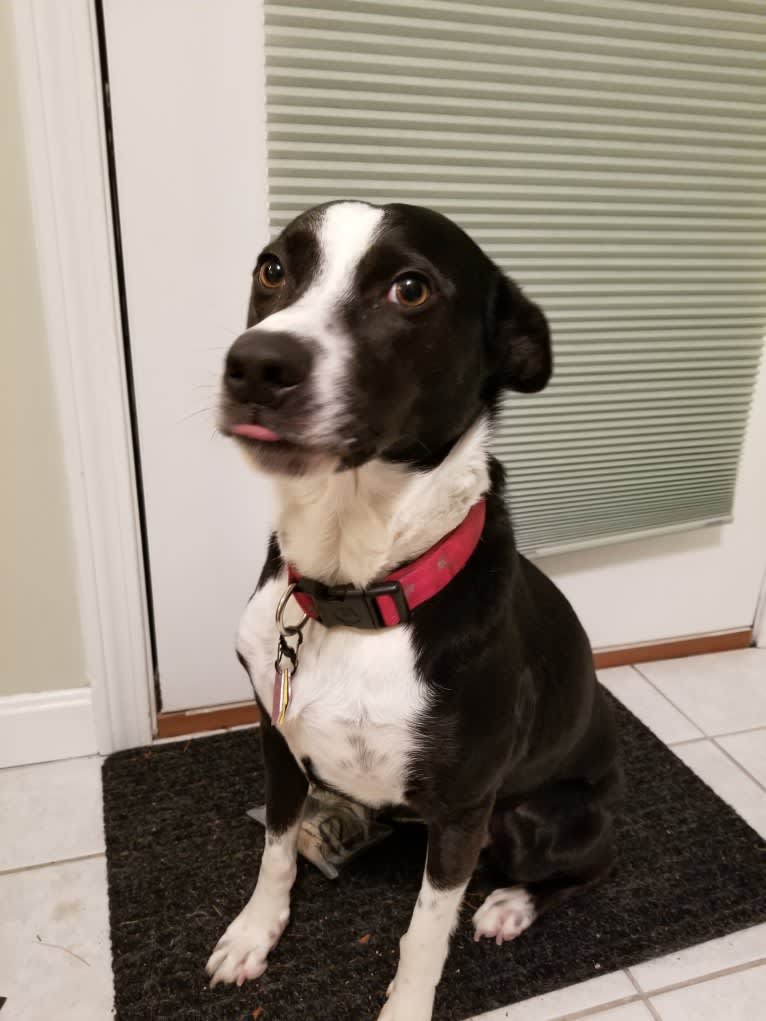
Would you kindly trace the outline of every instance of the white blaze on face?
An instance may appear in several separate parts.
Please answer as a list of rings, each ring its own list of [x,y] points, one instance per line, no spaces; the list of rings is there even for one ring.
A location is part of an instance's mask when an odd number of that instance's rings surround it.
[[[320,263],[313,281],[298,301],[266,318],[252,328],[253,332],[266,331],[286,331],[315,342],[319,352],[314,366],[312,382],[317,401],[317,412],[310,437],[315,442],[331,440],[344,412],[342,396],[352,342],[339,319],[338,310],[344,299],[349,297],[357,266],[374,241],[384,215],[383,210],[360,202],[343,202],[328,207],[324,212],[317,231],[320,254]]]

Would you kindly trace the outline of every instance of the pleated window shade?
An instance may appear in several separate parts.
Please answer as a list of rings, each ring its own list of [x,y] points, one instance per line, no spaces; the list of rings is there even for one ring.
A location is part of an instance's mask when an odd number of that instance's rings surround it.
[[[530,553],[550,552],[729,520],[739,459],[766,321],[766,4],[760,2],[561,0],[474,3],[445,0],[337,0],[301,3],[265,1],[270,217],[275,231],[306,207],[335,197],[431,205],[455,219],[543,306],[553,326],[556,362],[554,381],[543,394],[508,398],[499,421],[494,450],[509,470],[511,502],[519,545]]]

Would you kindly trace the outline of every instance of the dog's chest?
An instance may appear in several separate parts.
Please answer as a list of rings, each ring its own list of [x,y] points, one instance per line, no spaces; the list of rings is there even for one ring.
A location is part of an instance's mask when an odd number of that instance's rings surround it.
[[[288,713],[282,732],[296,760],[304,766],[309,759],[313,770],[323,781],[354,798],[371,805],[403,802],[409,765],[416,740],[415,727],[425,708],[425,691],[416,674],[415,660],[407,628],[396,628],[379,632],[361,632],[348,629],[326,629],[312,620],[306,625]],[[237,650],[245,658],[261,702],[270,710],[272,705],[278,635],[275,623],[275,607],[287,584],[285,573],[264,585],[254,596],[241,618]]]

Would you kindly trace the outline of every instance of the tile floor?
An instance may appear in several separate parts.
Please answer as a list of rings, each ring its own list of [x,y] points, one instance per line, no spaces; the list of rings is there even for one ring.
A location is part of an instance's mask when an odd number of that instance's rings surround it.
[[[100,759],[86,758],[0,771],[0,998],[8,997],[0,1012],[1,1021],[109,1021],[112,999],[103,835],[100,802]],[[749,650],[601,671],[601,681],[766,838],[766,650]],[[676,954],[481,1016],[481,1021],[564,1021],[570,1019],[613,1021],[755,1021],[766,1017],[766,924]]]

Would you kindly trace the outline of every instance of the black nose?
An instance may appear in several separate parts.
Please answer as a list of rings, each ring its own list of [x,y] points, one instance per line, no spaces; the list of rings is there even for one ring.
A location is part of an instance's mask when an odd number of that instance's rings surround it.
[[[226,387],[232,397],[243,403],[253,403],[266,407],[276,406],[292,390],[307,378],[311,369],[312,355],[306,344],[289,333],[265,331],[249,331],[241,335],[230,348],[226,358],[224,379]]]

